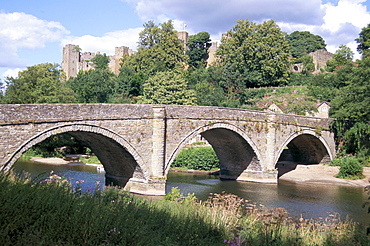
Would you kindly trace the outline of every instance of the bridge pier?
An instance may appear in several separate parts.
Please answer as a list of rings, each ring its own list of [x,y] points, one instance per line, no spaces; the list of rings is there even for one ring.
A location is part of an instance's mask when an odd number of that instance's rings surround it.
[[[119,176],[110,175],[106,174],[106,185],[112,185],[116,186],[123,187],[124,190],[134,193],[146,195],[165,195],[165,190],[166,180],[165,178],[151,179],[148,180],[132,178]]]
[[[278,178],[277,180],[278,171],[276,170],[261,170],[263,171],[257,170],[222,170],[221,168],[220,173],[220,178],[223,179],[227,179],[234,180],[251,182],[266,183],[277,183]]]
[[[245,170],[236,180],[240,181],[244,181],[262,183],[277,183],[278,181],[278,171],[276,170],[265,170],[259,171],[249,170]]]

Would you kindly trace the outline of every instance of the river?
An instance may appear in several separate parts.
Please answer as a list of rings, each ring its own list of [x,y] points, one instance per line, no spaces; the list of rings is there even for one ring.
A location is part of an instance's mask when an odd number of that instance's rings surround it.
[[[170,192],[172,187],[178,187],[183,194],[194,193],[196,197],[202,200],[206,200],[210,193],[220,193],[223,191],[237,195],[253,203],[262,204],[267,208],[281,207],[286,209],[293,216],[301,216],[304,218],[316,218],[320,217],[324,218],[333,213],[339,213],[344,219],[346,215],[352,220],[368,225],[370,222],[370,214],[367,213],[367,209],[362,207],[367,200],[367,195],[363,192],[363,188],[355,187],[303,184],[293,183],[285,181],[279,181],[278,184],[266,184],[234,181],[232,180],[221,180],[216,176],[201,174],[178,173],[169,172],[166,188],[166,192]],[[70,180],[72,184],[79,180],[84,180],[84,190],[93,190],[95,186],[95,182],[100,181],[103,185],[105,181],[105,174],[98,171],[96,167],[84,165],[51,165],[28,161],[18,160],[14,167],[16,171],[25,171],[31,174],[31,176],[40,178],[47,177],[51,171]]]

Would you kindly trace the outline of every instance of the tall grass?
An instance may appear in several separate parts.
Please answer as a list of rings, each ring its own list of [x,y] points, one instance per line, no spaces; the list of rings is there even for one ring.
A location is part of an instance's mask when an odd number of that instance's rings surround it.
[[[283,209],[265,210],[234,195],[228,194],[212,194],[206,202],[198,202],[193,195],[184,196],[176,188],[164,200],[154,201],[148,201],[113,187],[105,187],[104,191],[100,190],[99,183],[93,193],[84,193],[78,185],[73,188],[66,180],[53,174],[48,179],[36,181],[10,174],[0,174],[0,238],[2,245],[227,245],[370,245],[370,241],[363,229],[359,224],[348,221],[341,221],[335,216],[330,216],[326,219],[317,220],[291,219]]]
[[[55,176],[45,180],[36,182],[11,175],[0,175],[0,202],[1,206],[0,221],[0,237],[2,245],[221,245],[226,232],[226,228],[218,227],[195,212],[192,204],[171,203],[167,201],[155,202],[149,202],[131,195],[119,189],[111,187],[101,192],[97,188],[95,193],[82,193],[79,188],[74,189],[64,180]]]

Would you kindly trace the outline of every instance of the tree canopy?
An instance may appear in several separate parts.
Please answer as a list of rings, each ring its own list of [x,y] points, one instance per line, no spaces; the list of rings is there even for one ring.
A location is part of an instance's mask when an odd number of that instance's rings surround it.
[[[325,41],[321,36],[312,34],[310,32],[306,31],[295,31],[290,34],[285,36],[289,43],[291,55],[295,58],[299,58],[308,54],[315,51],[322,49],[326,49],[326,45]]]
[[[72,89],[75,94],[78,103],[112,103],[116,92],[117,84],[115,75],[106,69],[95,69],[83,72],[81,69],[76,78],[72,78],[67,81],[67,85]]]
[[[188,49],[186,53],[189,57],[189,66],[192,67],[196,68],[201,67],[205,67],[206,63],[207,58],[208,60],[208,50],[211,45],[210,40],[211,42],[210,36],[208,32],[201,32],[194,35],[190,36],[188,41],[186,45],[187,45]]]
[[[176,32],[171,21],[167,21],[157,26],[152,22],[144,23],[144,30],[139,35],[138,52],[130,56],[123,59],[122,68],[127,67],[136,73],[140,71],[149,76],[153,75],[157,72],[161,72],[176,69],[182,68],[187,61],[183,46],[179,40]]]
[[[228,31],[217,51],[220,58],[220,65],[224,67],[224,86],[227,90],[231,90],[235,93],[238,94],[246,88],[250,87],[271,86],[284,85],[288,82],[289,72],[289,46],[282,31],[273,20],[266,21],[261,24],[257,24],[246,20],[239,20],[232,29]]]
[[[165,72],[159,72],[155,75],[150,77],[143,86],[143,96],[139,97],[139,103],[152,104],[166,104],[189,105],[194,105],[196,99],[194,91],[189,89],[186,81],[180,73],[172,71]]]
[[[71,90],[66,87],[62,79],[62,74],[58,64],[45,63],[28,67],[25,71],[20,71],[17,78],[11,77],[6,78],[5,80],[7,87],[4,98],[4,103],[14,104],[19,103],[19,104],[36,103],[67,103],[74,102],[75,99]]]
[[[366,28],[365,26],[360,33],[358,38],[356,40],[358,44],[358,45],[357,49],[359,53],[363,55],[363,57],[365,57],[369,56],[370,51],[370,24],[368,24]]]

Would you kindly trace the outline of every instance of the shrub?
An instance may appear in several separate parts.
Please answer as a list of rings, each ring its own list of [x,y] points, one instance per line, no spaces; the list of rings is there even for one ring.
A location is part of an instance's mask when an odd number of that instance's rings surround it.
[[[336,176],[339,178],[354,179],[358,179],[363,177],[363,167],[360,162],[356,157],[350,156],[346,156],[348,157],[339,158],[332,161],[334,163],[335,163],[340,166],[339,174]]]
[[[171,167],[184,167],[190,169],[200,170],[204,170],[208,171],[210,170],[219,168],[220,163],[218,158],[212,147],[191,147],[189,148],[184,148],[176,158],[173,163]]]

